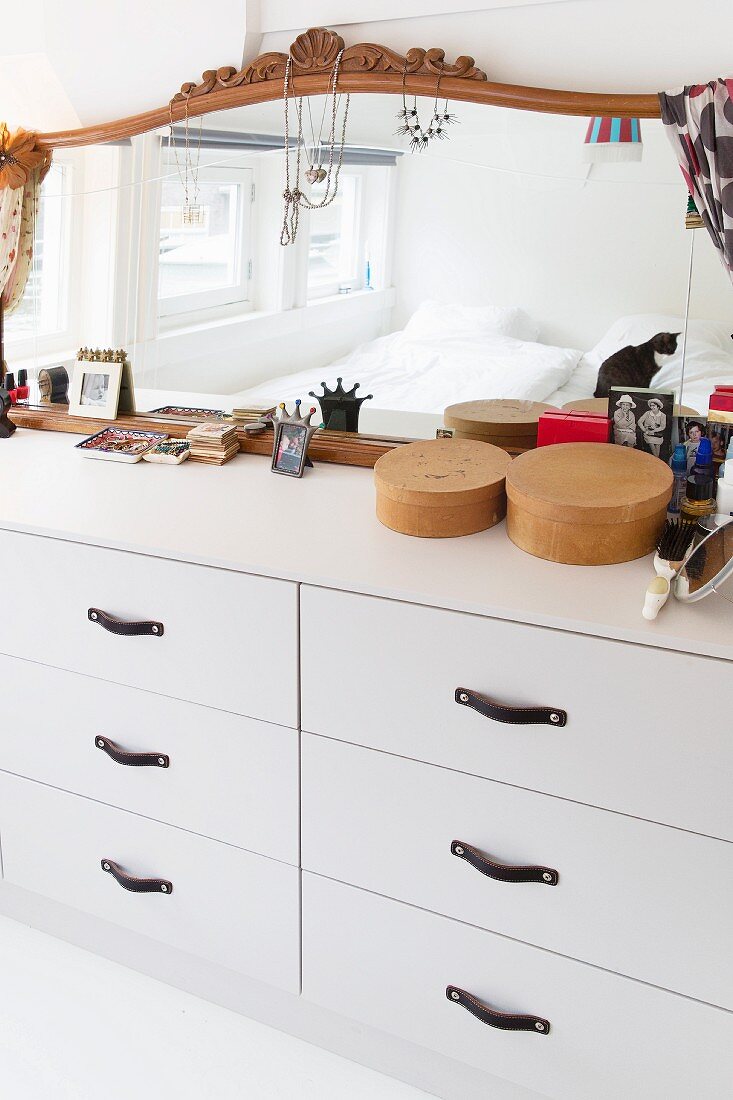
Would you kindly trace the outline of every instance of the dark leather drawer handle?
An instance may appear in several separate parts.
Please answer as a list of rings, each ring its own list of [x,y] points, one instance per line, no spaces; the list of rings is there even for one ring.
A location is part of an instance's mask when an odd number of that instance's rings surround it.
[[[102,869],[113,877],[121,887],[129,891],[139,893],[156,893],[171,894],[173,889],[172,883],[167,880],[155,878],[138,878],[125,873],[120,866],[112,860],[102,859],[101,864]]]
[[[163,623],[152,621],[127,622],[116,618],[97,608],[88,608],[88,617],[91,622],[96,623],[109,632],[124,636],[148,636],[161,637],[164,632]]]
[[[527,1031],[547,1035],[550,1031],[550,1024],[548,1020],[531,1015],[524,1015],[508,1014],[494,1010],[483,1004],[467,992],[457,987],[449,985],[446,989],[446,996],[452,1002],[460,1005],[483,1023],[498,1029],[516,1031]]]
[[[149,752],[131,752],[123,749],[117,744],[104,736],[98,735],[94,741],[97,748],[103,751],[113,760],[119,764],[136,767],[146,767],[151,766],[163,768],[168,768],[170,762],[168,754]]]
[[[567,725],[567,712],[556,708],[536,707],[513,707],[502,705],[469,689],[458,687],[455,692],[455,700],[459,705],[468,706],[484,716],[498,722],[513,724],[546,724],[558,727]]]
[[[543,866],[527,866],[498,864],[489,859],[474,847],[470,846],[459,840],[454,840],[451,844],[451,853],[467,862],[483,874],[498,881],[511,882],[534,882],[554,886],[558,885],[559,875],[556,869]]]

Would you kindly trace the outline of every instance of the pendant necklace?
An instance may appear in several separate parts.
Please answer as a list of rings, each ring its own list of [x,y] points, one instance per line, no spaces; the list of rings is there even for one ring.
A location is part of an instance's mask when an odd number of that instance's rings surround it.
[[[199,127],[195,166],[191,153],[189,131],[189,101],[187,96],[185,100],[184,151],[184,169],[182,170],[178,155],[174,130],[173,119],[172,100],[169,104],[169,115],[170,123],[168,143],[169,149],[173,151],[176,166],[184,194],[184,203],[182,209],[182,224],[187,225],[204,225],[204,210],[199,201],[199,185],[198,180],[201,150],[202,130],[202,119],[199,115]],[[191,190],[189,190],[189,174],[191,182]]]
[[[297,236],[300,209],[318,210],[330,205],[336,198],[345,145],[350,96],[346,94],[337,162],[334,166],[334,154],[337,144],[336,136],[337,120],[340,98],[337,94],[337,81],[343,50],[340,50],[335,60],[330,89],[324,105],[324,119],[329,93],[332,101],[331,125],[327,141],[328,149],[328,164],[326,169],[320,164],[321,142],[320,133],[316,151],[315,133],[312,132],[313,143],[311,168],[304,174],[310,183],[325,182],[324,194],[320,201],[314,202],[305,195],[300,186],[301,161],[303,152],[307,155],[303,132],[303,97],[298,97],[295,102],[297,126],[294,185],[291,185],[290,154],[289,110],[292,59],[289,54],[285,65],[284,88],[285,168],[284,213],[280,241],[283,246],[294,243]]]

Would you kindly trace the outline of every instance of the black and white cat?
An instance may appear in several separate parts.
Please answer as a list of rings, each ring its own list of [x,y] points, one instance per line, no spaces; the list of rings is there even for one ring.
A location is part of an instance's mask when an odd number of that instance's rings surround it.
[[[620,387],[642,389],[648,388],[653,377],[662,365],[661,357],[673,354],[677,348],[677,341],[680,333],[670,333],[662,332],[656,334],[647,342],[637,346],[629,345],[619,350],[604,361],[599,371],[594,397],[608,397],[610,387]]]

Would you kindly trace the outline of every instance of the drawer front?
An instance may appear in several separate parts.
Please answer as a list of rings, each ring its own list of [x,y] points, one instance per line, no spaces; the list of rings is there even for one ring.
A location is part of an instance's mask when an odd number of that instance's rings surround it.
[[[297,674],[297,588],[296,584],[0,530],[0,558],[8,574],[27,581],[4,594],[0,628],[0,652],[83,673],[120,683],[293,727],[298,725]],[[91,607],[125,621],[155,621],[163,624],[162,636],[125,636],[108,632],[87,617]]]
[[[299,873],[296,868],[26,780],[0,774],[0,832],[4,880],[219,965],[290,992],[299,991]],[[126,874],[143,879],[159,879],[171,884],[171,890],[140,893],[123,888],[102,866],[102,861],[112,861]]]
[[[297,730],[183,702],[21,660],[0,656],[0,680],[3,684],[3,733],[0,739],[0,769],[26,777],[297,865],[299,861],[299,737]],[[137,754],[146,754],[143,766]],[[107,748],[98,748],[100,737]]]
[[[302,729],[725,839],[733,840],[733,801],[730,797],[730,776],[733,772],[733,741],[727,723],[717,719],[699,685],[715,685],[716,698],[733,696],[733,665],[726,662],[446,611],[303,586],[301,593],[302,681]],[[460,686],[510,706],[560,708],[567,712],[567,724],[511,724],[493,720],[455,701]]]
[[[302,751],[302,867],[337,879],[713,1003],[733,1010],[733,955],[729,947],[733,893],[733,844],[694,834],[311,735],[304,735]],[[509,868],[525,867],[536,881],[509,881],[486,874],[512,875]],[[466,860],[472,851],[499,866],[478,868]],[[461,841],[462,854],[453,852],[453,841]]]
[[[396,902],[309,874],[303,875],[303,994],[308,1000],[559,1100],[691,1100],[716,1100],[729,1095],[733,1069],[733,1014]],[[449,986],[464,991],[493,1010],[530,1016],[549,1022],[549,1032],[505,1030],[484,1024],[445,994]]]

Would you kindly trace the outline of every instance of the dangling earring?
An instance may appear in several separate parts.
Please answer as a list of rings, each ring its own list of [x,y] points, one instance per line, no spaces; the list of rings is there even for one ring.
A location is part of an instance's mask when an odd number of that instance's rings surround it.
[[[407,60],[405,60],[402,77],[402,107],[397,117],[400,124],[395,132],[399,136],[409,137],[409,147],[411,152],[423,152],[431,140],[444,140],[450,137],[445,131],[447,127],[458,123],[457,115],[450,113],[447,98],[445,100],[443,110],[439,111],[439,95],[442,70],[438,72],[432,117],[426,130],[422,125],[417,108],[417,97],[413,96],[413,104],[411,108],[407,105],[405,84],[407,71]]]

